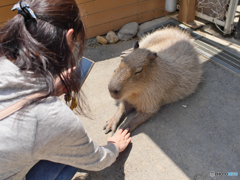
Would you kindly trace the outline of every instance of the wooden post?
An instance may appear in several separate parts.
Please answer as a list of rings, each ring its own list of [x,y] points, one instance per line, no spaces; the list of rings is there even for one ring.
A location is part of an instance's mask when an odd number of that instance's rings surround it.
[[[194,21],[195,17],[196,5],[196,0],[181,0],[180,2],[180,6],[178,20],[180,21],[188,24]]]

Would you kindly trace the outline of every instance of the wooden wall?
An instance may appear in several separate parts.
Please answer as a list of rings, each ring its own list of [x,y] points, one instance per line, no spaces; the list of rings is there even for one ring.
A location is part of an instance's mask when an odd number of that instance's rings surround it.
[[[14,4],[18,2],[18,0],[0,0],[0,25],[7,21],[8,20],[12,18],[16,15],[16,10],[15,12],[11,11],[12,8]]]
[[[134,21],[138,23],[142,23],[168,14],[164,9],[165,5],[165,0],[76,0],[81,12],[82,18],[86,28],[87,32],[87,37],[90,38],[95,36],[104,34],[111,30],[115,31],[120,29],[124,24]],[[0,0],[0,24],[1,24],[12,18],[16,13],[11,11],[11,9],[18,0]]]

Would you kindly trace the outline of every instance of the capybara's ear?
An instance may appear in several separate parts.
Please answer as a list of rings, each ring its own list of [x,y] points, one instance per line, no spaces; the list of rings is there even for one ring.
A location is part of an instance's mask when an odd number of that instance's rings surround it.
[[[151,61],[155,60],[157,57],[157,53],[151,53],[148,55],[148,59]]]
[[[134,45],[134,49],[135,49],[139,48],[139,42],[137,41]]]

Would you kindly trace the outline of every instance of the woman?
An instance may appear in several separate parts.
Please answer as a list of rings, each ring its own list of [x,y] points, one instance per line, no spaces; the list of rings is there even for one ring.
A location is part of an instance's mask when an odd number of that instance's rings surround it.
[[[78,77],[77,73],[73,73],[76,62],[73,53],[74,48],[77,44],[79,50],[77,54],[79,60],[81,58],[84,45],[85,34],[83,25],[79,14],[79,10],[74,0],[24,0],[16,4],[12,10],[17,10],[18,14],[0,28],[0,111],[6,108],[31,94],[41,92],[43,95],[29,101],[23,108],[16,112],[11,114],[0,121],[0,179],[71,179],[76,172],[78,168],[94,171],[101,170],[109,166],[115,161],[118,154],[126,148],[131,139],[128,130],[120,130],[112,137],[108,138],[108,143],[104,146],[99,146],[91,140],[86,133],[79,119],[66,104],[59,100],[57,96],[65,93],[69,95],[72,94],[78,99],[78,112],[86,115],[83,97],[79,90],[79,85],[75,82]]]

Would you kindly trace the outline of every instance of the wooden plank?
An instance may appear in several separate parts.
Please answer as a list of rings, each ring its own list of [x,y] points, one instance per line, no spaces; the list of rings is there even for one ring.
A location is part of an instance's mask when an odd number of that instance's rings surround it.
[[[5,6],[16,4],[19,0],[1,0],[0,3],[0,7]],[[81,4],[91,2],[96,1],[98,0],[75,0],[77,4]],[[106,0],[105,1],[106,3]]]
[[[6,22],[8,20],[12,19],[17,13],[17,11],[11,11],[12,5],[8,6],[5,6],[0,8],[0,23]]]
[[[81,4],[79,4],[79,5],[83,11],[83,16],[90,15],[101,12],[109,10],[118,8],[129,5],[134,4],[138,2],[142,2],[147,0],[107,0],[109,1],[103,0],[98,0],[96,1],[92,1],[87,3]]]
[[[158,18],[168,14],[170,13],[164,10],[166,9],[162,8],[160,8],[158,9],[152,10],[148,12],[146,12],[139,14],[135,14],[135,15],[123,18],[110,22],[89,28],[86,29],[87,39],[90,38],[94,37],[98,35],[106,34],[109,31],[115,31],[119,30],[122,26],[130,22],[134,22],[132,21],[139,23],[139,24],[144,22]]]
[[[130,0],[114,1],[108,0],[110,1],[102,0],[76,0],[76,2],[79,6],[81,14],[81,16],[85,16],[90,13],[95,13],[100,11],[104,11],[109,9],[118,8],[118,6],[123,6],[128,4],[132,4],[137,2],[140,0]],[[10,0],[8,1],[2,1],[0,2],[0,6],[2,6],[9,5],[5,7],[0,7],[0,18],[0,22],[4,22],[13,17],[15,16],[9,11],[9,9],[11,10],[13,4],[17,3],[19,1],[17,0]],[[8,11],[10,12],[10,15],[8,18]],[[1,8],[4,8],[3,11]],[[142,0],[145,1],[147,0]]]
[[[12,5],[16,4],[19,0],[1,0],[0,3],[0,7],[5,6]]]
[[[194,29],[197,29],[203,26],[204,24],[205,26],[205,24],[199,21],[195,20],[189,23],[183,23],[186,25]],[[178,16],[180,15],[178,14],[171,16],[172,19],[179,21]]]
[[[98,1],[96,0],[76,0],[74,1],[78,4],[82,4],[94,1]]]
[[[194,21],[195,17],[196,5],[196,0],[181,0],[181,2],[179,12],[179,21],[186,23],[190,23]]]
[[[141,23],[153,19],[160,17],[169,13],[164,10],[165,0],[126,0],[118,1],[112,0],[105,1],[107,0],[76,0],[81,10],[82,9],[86,8],[85,16],[89,12],[93,14],[83,17],[83,21],[87,24],[87,32],[88,38],[98,35],[107,33],[110,29],[115,31],[121,28],[125,24],[134,21]],[[7,20],[10,19],[16,15],[16,12],[11,11],[12,6],[0,7],[0,22],[1,24]],[[12,1],[14,0],[10,0],[7,2]]]
[[[165,5],[165,1],[153,0],[149,1],[146,1],[119,8],[110,10],[95,14],[83,17],[82,19],[84,22],[86,27],[88,28],[102,24],[113,21],[118,19],[123,18],[150,11],[156,9],[163,8]]]
[[[6,1],[1,0],[0,5],[0,6],[4,6],[2,7],[0,7],[0,23],[3,23],[7,21],[8,20],[12,19],[17,13],[17,11],[11,11],[12,8],[14,4],[18,2],[18,0],[10,0]],[[82,3],[95,1],[97,0],[77,0],[77,2],[81,4]]]

